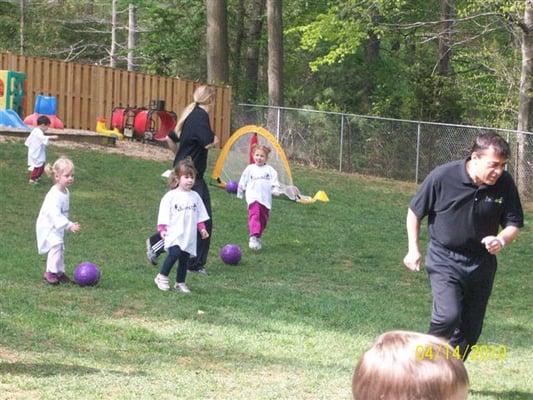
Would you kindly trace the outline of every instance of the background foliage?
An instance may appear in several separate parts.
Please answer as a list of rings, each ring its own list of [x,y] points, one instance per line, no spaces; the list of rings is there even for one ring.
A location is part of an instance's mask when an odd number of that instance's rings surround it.
[[[465,123],[506,128],[516,128],[520,66],[520,30],[518,25],[523,9],[523,2],[508,0],[476,1],[456,0],[451,31],[451,75],[444,76],[437,74],[440,7],[443,0],[396,0],[392,1],[346,0],[326,1],[293,0],[284,3],[285,105],[410,119]],[[118,16],[119,66],[125,66],[128,3],[136,4],[139,38],[135,53],[139,71],[206,81],[206,18],[204,2],[193,0],[118,0]],[[24,0],[24,54],[29,55],[48,56],[78,61],[105,64],[109,63],[111,1],[97,0]],[[234,100],[266,103],[266,35],[265,20],[259,42],[259,70],[256,83],[258,90],[252,99],[248,98],[249,75],[242,73],[246,47],[252,45],[246,31],[252,21],[253,9],[261,1],[253,0],[227,0],[230,55],[230,84],[235,88]],[[20,52],[20,1],[0,1],[0,51]]]

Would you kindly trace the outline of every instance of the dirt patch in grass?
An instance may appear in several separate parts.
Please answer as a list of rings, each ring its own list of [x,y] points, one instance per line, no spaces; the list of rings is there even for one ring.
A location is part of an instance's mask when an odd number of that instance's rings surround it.
[[[7,136],[1,135],[0,136],[0,143],[9,142],[14,142],[22,140],[22,139],[14,137]]]
[[[16,400],[20,399],[21,400],[27,400],[40,399],[42,398],[36,390],[25,390],[17,388],[15,385],[1,384],[0,382],[0,393],[3,393],[2,398]]]
[[[171,165],[174,156],[171,150],[165,147],[128,140],[117,140],[116,146],[106,146],[84,143],[78,143],[66,141],[57,141],[53,143],[54,146],[59,147],[81,149],[89,149],[110,154],[119,154],[143,159],[167,162]]]
[[[0,346],[0,360],[5,361],[11,362],[15,362],[19,361],[19,357],[18,357],[17,353],[14,352],[2,346]]]
[[[109,146],[87,143],[76,142],[64,140],[58,140],[51,143],[52,146],[71,149],[89,149],[110,154],[119,154],[143,159],[167,162],[171,166],[174,156],[174,155],[170,149],[159,145],[143,143],[138,141],[126,140],[117,140],[115,146]],[[7,142],[23,141],[23,138],[0,135],[0,143]]]

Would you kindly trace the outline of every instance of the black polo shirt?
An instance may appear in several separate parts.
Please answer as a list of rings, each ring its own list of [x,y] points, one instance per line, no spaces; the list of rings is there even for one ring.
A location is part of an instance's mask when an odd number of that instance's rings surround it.
[[[480,243],[484,237],[498,234],[499,226],[503,228],[510,225],[523,227],[523,213],[517,189],[510,174],[506,170],[494,185],[487,185],[475,186],[466,171],[466,160],[458,160],[440,166],[435,169],[427,176],[410,204],[410,208],[419,219],[428,216],[428,222],[430,239],[437,242],[450,250],[467,255],[477,256],[486,252],[485,246]]]
[[[198,177],[202,178],[206,170],[208,151],[205,147],[209,144],[213,143],[215,136],[210,127],[209,117],[207,112],[203,108],[196,106],[190,114],[186,118],[182,127],[180,138],[176,136],[175,132],[170,132],[169,137],[175,142],[180,144],[177,151],[173,165],[176,166],[178,162],[190,156],[198,173]]]

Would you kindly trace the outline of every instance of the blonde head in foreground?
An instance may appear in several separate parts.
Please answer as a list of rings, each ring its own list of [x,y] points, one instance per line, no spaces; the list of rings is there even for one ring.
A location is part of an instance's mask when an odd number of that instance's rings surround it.
[[[454,356],[453,350],[445,340],[430,335],[413,332],[401,331],[391,331],[381,335],[372,346],[362,356],[354,372],[352,383],[352,391],[355,400],[463,400],[467,398],[469,381],[467,372],[462,361]]]

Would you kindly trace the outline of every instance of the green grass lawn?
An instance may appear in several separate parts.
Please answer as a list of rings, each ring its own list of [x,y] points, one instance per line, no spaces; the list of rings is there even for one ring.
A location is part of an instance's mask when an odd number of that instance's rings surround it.
[[[157,270],[145,261],[144,239],[154,230],[159,202],[166,185],[160,175],[169,164],[86,150],[72,150],[51,146],[47,154],[50,162],[63,153],[74,159],[77,180],[71,188],[71,219],[83,225],[80,234],[67,234],[65,257],[69,274],[77,263],[88,259],[99,265],[104,274],[97,287],[83,288],[73,285],[51,287],[41,280],[46,258],[37,254],[34,227],[39,208],[50,186],[48,177],[35,188],[27,184],[25,147],[20,143],[0,143],[0,399],[351,399],[351,374],[360,355],[381,332],[393,329],[427,331],[431,299],[426,273],[408,273],[400,263],[406,251],[405,213],[416,186],[397,182],[298,168],[293,171],[296,183],[307,195],[325,189],[332,202],[300,205],[284,200],[275,200],[261,253],[252,253],[247,247],[246,204],[216,187],[211,189],[215,223],[207,277],[191,275],[186,279],[192,295],[158,291],[153,282]],[[530,212],[520,238],[500,256],[498,272],[480,343],[507,346],[507,358],[502,361],[467,361],[471,382],[470,399],[529,399],[533,397],[532,299],[533,233]],[[226,266],[218,259],[218,249],[227,243],[239,243],[244,253],[239,266]]]

